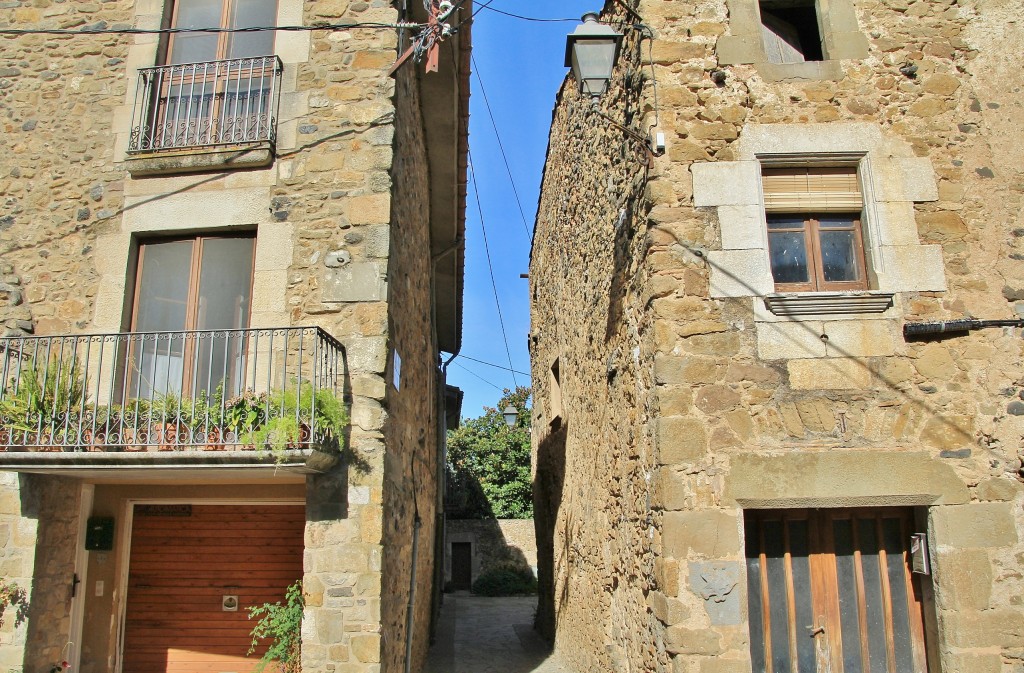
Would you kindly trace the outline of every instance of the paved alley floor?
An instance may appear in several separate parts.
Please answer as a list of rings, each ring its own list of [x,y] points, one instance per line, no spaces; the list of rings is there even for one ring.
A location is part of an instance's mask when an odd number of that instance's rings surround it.
[[[508,597],[494,598],[473,596],[467,593],[453,593],[445,595],[435,642],[430,651],[425,673],[570,673],[568,669],[562,667],[550,652],[547,644],[532,628],[537,601],[536,597]]]

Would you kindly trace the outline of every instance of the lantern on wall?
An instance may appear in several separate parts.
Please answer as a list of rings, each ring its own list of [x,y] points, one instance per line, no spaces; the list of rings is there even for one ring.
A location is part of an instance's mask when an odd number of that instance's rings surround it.
[[[582,17],[583,24],[567,37],[565,66],[572,68],[573,75],[579,84],[581,93],[597,99],[607,90],[624,36],[608,25],[600,23],[598,13],[590,12]]]

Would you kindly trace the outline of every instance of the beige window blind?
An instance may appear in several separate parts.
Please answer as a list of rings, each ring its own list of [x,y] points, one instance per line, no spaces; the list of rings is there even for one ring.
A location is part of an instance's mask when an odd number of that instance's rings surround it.
[[[860,212],[863,202],[855,167],[809,167],[805,168],[787,168],[765,169],[761,172],[766,212]]]

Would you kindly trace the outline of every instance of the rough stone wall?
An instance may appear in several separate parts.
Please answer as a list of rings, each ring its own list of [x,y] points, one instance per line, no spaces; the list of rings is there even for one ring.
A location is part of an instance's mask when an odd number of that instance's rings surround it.
[[[4,542],[0,554],[0,575],[26,591],[29,608],[26,622],[16,623],[16,607],[8,607],[0,634],[0,670],[47,673],[54,664],[59,663],[71,629],[71,592],[70,579],[73,575],[77,548],[80,487],[76,481],[64,479],[44,479],[37,476],[0,475],[0,541]]]
[[[438,432],[437,401],[442,390],[436,358],[437,349],[432,322],[432,261],[430,256],[429,193],[427,159],[417,70],[409,62],[397,74],[395,158],[392,174],[395,187],[393,194],[389,291],[391,348],[398,353],[402,363],[397,390],[394,369],[389,367],[388,420],[385,433],[387,449],[384,465],[383,542],[385,550],[382,574],[381,626],[384,642],[381,661],[383,671],[400,671],[405,662],[407,638],[412,637],[411,670],[422,668],[429,644],[437,504]],[[414,631],[411,637],[406,630],[411,576],[415,575]]]
[[[599,116],[568,82],[562,90],[554,115],[530,268],[531,316],[531,350],[535,404],[533,410],[535,500],[540,592],[537,623],[555,642],[568,664],[578,670],[660,670],[669,662],[657,636],[659,628],[647,607],[646,596],[654,588],[656,514],[651,511],[652,481],[657,464],[647,427],[655,413],[651,369],[646,363],[651,319],[643,310],[648,274],[641,264],[647,245],[639,199],[648,187],[644,147]],[[621,125],[636,129],[642,125],[644,101],[639,98],[642,77],[637,66],[641,46],[633,34],[624,46],[623,73],[629,84],[614,89],[600,101],[600,110]],[[555,421],[551,404],[552,367],[557,360],[562,403],[560,418]]]
[[[157,39],[151,36],[0,37],[0,189],[5,207],[0,216],[0,255],[3,259],[0,316],[4,329],[49,334],[120,331],[130,324],[124,296],[129,293],[134,245],[144,236],[244,228],[257,234],[252,326],[317,325],[345,343],[347,354],[346,396],[351,404],[350,462],[332,473],[308,478],[305,583],[307,610],[303,630],[304,671],[372,672],[382,669],[381,623],[388,623],[387,659],[394,668],[404,650],[404,599],[408,589],[406,567],[390,566],[385,591],[399,591],[382,615],[383,529],[385,477],[406,489],[414,460],[422,522],[419,569],[416,660],[424,658],[433,534],[432,500],[436,385],[430,326],[428,230],[419,102],[411,100],[403,112],[403,138],[395,137],[395,97],[415,94],[408,82],[400,95],[386,71],[395,60],[397,36],[394,30],[356,29],[277,35],[285,70],[276,161],[268,168],[152,177],[130,176],[122,147],[130,124],[135,68],[153,65]],[[162,3],[11,2],[0,5],[0,25],[19,27],[76,27],[88,24],[160,26]],[[395,22],[399,14],[387,0],[314,2],[280,1],[288,24],[327,22]],[[409,558],[412,520],[405,490],[386,506],[393,525],[387,536],[398,545],[392,565]],[[399,346],[408,392],[388,392],[384,381],[390,343]],[[10,553],[30,553],[14,537]],[[396,156],[409,151],[410,164],[397,165]]]
[[[496,563],[507,561],[536,568],[538,564],[535,528],[533,519],[448,519],[445,524],[446,552],[447,556],[444,570],[446,582],[451,581],[452,575],[451,562],[451,547],[452,543],[469,542],[472,546],[472,579],[475,580],[480,573]]]
[[[730,2],[641,0],[633,5],[654,32],[652,67],[658,83],[659,127],[668,137],[667,155],[655,160],[643,197],[631,203],[642,216],[625,220],[641,272],[613,274],[610,262],[615,209],[608,206],[622,149],[610,129],[596,136],[576,91],[564,90],[556,108],[531,267],[534,337],[539,546],[552,543],[554,623],[558,645],[570,660],[609,670],[628,670],[605,657],[631,637],[657,645],[660,667],[670,655],[675,672],[741,670],[749,664],[743,536],[743,508],[915,505],[927,509],[935,570],[925,616],[931,620],[930,666],[945,671],[1009,671],[1018,665],[1024,646],[1017,570],[1021,552],[1021,342],[1019,329],[989,329],[944,339],[905,341],[902,323],[971,317],[1007,319],[1021,316],[1021,166],[1009,157],[1021,154],[1020,70],[1011,65],[1024,39],[1012,3],[975,1],[952,5],[928,2],[850,3],[869,48],[865,59],[841,61],[837,79],[765,79],[755,65],[728,65],[721,85],[713,80],[720,38],[730,36]],[[931,183],[931,193],[905,197],[911,223],[900,246],[938,246],[945,291],[895,291],[891,310],[877,318],[812,316],[805,320],[767,322],[756,292],[714,297],[713,276],[725,268],[726,211],[728,194],[759,187],[735,181],[718,185],[722,207],[707,207],[701,200],[710,187],[698,179],[705,165],[753,160],[743,143],[819,124],[823,134],[843,139],[860,122],[881,138],[883,160],[923,168],[912,177],[889,172],[872,178],[892,184]],[[601,510],[635,511],[636,500],[621,477],[600,468],[620,451],[633,445],[652,453],[654,537],[649,545],[616,557],[613,541],[619,527],[600,520]],[[639,326],[637,361],[635,417],[615,428],[608,419],[627,412],[608,400],[609,333],[622,332]],[[610,615],[607,598],[591,616],[578,588],[595,589],[613,578],[649,587],[650,614],[635,611],[620,632],[601,637]],[[628,49],[601,107],[619,118],[641,62]],[[547,427],[548,367],[560,355],[564,428]],[[711,563],[736,579],[724,602],[733,604],[735,617],[726,616],[701,583]],[[592,324],[594,314],[604,316],[612,280],[638,284],[609,329]],[[926,269],[870,257],[869,264],[912,277]],[[651,82],[643,90],[644,125],[654,123]],[[632,576],[624,570],[653,554],[655,570]],[[565,456],[561,481],[544,473],[561,449]],[[652,660],[626,648],[633,670],[652,667]],[[915,78],[899,71],[908,62],[918,66]],[[593,545],[598,525],[610,544]],[[795,151],[780,140],[775,152]]]

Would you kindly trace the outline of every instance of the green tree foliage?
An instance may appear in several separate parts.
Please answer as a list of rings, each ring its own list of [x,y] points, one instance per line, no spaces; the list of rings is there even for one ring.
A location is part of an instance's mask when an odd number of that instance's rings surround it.
[[[448,509],[454,518],[529,518],[533,517],[530,439],[530,411],[526,405],[531,393],[530,388],[521,386],[512,391],[506,389],[496,408],[485,407],[483,416],[463,421],[460,427],[448,433],[449,501],[455,500]],[[519,411],[515,425],[509,428],[501,412],[510,404]]]

